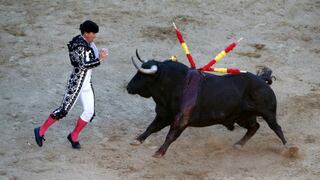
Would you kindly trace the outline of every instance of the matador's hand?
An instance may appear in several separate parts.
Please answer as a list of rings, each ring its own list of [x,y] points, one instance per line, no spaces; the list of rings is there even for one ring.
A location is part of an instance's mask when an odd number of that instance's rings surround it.
[[[103,48],[99,50],[99,58],[100,62],[102,62],[107,58],[108,54],[108,50],[105,48]]]

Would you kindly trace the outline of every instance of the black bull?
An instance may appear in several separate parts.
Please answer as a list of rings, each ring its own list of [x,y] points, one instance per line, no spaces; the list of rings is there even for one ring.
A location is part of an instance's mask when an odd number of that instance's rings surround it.
[[[271,83],[271,69],[265,69],[261,74],[257,75],[248,72],[235,75],[226,75],[220,76],[207,73],[203,73],[197,70],[191,69],[180,63],[169,60],[162,62],[152,60],[146,61],[142,61],[137,53],[138,59],[143,63],[140,69],[131,58],[138,71],[128,84],[127,89],[129,94],[137,94],[146,98],[152,97],[156,104],[155,110],[157,115],[154,120],[142,134],[137,137],[135,144],[140,144],[151,134],[159,131],[170,124],[170,129],[163,145],[155,152],[154,157],[162,157],[166,152],[171,143],[177,139],[186,127],[190,126],[195,127],[201,127],[219,124],[226,126],[229,130],[233,130],[236,123],[247,130],[246,134],[234,145],[239,146],[243,146],[256,132],[260,126],[256,119],[258,115],[262,117],[281,140],[284,145],[286,142],[282,130],[276,120],[276,110],[277,106],[275,94],[267,82]]]

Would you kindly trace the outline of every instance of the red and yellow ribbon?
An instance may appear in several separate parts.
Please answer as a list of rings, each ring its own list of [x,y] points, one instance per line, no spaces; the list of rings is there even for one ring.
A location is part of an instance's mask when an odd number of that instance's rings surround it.
[[[185,42],[181,32],[179,30],[176,26],[174,22],[173,25],[175,29],[177,37],[181,45],[181,46],[187,57],[191,66],[191,68],[196,68],[195,62],[194,61],[186,44],[186,42]]]
[[[237,42],[234,42],[231,44],[226,48],[222,51],[213,59],[206,65],[200,68],[201,70],[206,71],[210,70],[210,69],[214,64],[218,62],[223,58],[231,51],[236,47],[237,43],[238,43],[244,38],[240,38]]]
[[[242,71],[238,69],[234,68],[211,68],[205,71],[209,71],[221,73],[225,73],[236,74],[245,73],[248,71]]]

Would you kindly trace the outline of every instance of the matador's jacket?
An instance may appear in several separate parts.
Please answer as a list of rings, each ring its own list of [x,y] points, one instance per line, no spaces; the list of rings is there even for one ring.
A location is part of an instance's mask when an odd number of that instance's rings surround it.
[[[87,79],[91,77],[91,68],[97,67],[100,63],[98,56],[98,51],[95,45],[89,44],[80,34],[71,40],[68,44],[69,55],[71,63],[73,67],[73,70],[68,81],[65,94],[61,104],[59,108],[58,108],[52,112],[51,117],[58,120],[66,116],[69,111],[75,103],[78,97],[87,75]]]

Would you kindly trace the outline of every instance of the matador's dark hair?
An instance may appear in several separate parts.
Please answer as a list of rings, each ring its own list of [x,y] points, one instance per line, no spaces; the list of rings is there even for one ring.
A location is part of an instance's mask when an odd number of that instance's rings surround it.
[[[84,32],[90,33],[91,32],[98,33],[99,31],[99,26],[94,22],[90,20],[87,20],[85,21],[81,24],[80,25],[79,30],[80,28],[81,34],[84,34]]]

